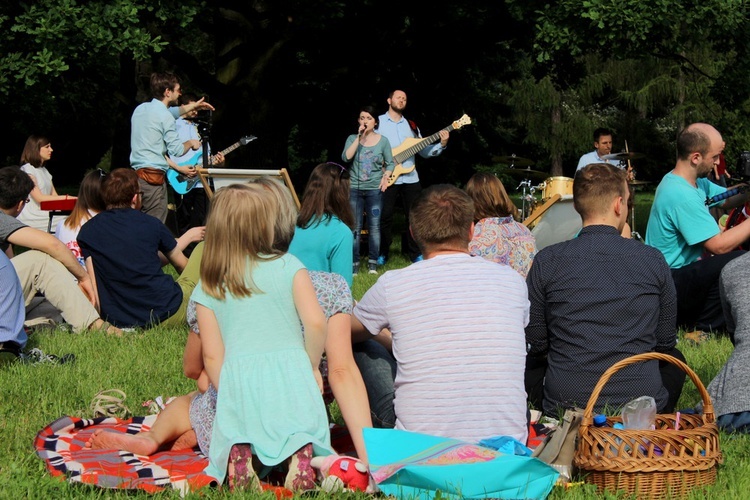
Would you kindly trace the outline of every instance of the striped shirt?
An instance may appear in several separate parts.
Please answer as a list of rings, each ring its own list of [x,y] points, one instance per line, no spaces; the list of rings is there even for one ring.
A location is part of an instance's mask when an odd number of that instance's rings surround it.
[[[524,387],[525,349],[524,328],[529,319],[529,305],[526,284],[519,274],[508,267],[462,253],[438,255],[403,269],[386,272],[370,289],[354,309],[354,314],[371,334],[376,334],[383,328],[389,328],[393,336],[393,353],[397,363],[394,403],[398,429],[477,442],[484,438],[501,435],[511,436],[525,443],[527,434],[526,417],[526,395]]]

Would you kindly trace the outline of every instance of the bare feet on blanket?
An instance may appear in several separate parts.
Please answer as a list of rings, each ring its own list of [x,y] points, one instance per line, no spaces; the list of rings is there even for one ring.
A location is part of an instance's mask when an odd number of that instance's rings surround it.
[[[150,437],[148,432],[145,432],[133,435],[119,432],[110,432],[101,429],[95,431],[90,439],[85,445],[86,448],[95,449],[114,449],[128,451],[138,455],[149,456],[155,453],[158,448],[157,442]]]

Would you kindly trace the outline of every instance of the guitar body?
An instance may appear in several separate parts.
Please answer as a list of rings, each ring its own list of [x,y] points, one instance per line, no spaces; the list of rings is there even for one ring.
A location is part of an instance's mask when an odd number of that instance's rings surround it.
[[[440,139],[440,131],[425,138],[407,138],[397,147],[392,150],[395,167],[389,180],[386,186],[390,186],[395,183],[399,176],[414,171],[415,165],[408,167],[403,167],[402,163],[413,156],[426,147],[436,142]],[[461,118],[442,130],[449,132],[460,128],[465,125],[471,124],[471,120],[467,115],[463,115]]]
[[[388,185],[392,185],[400,175],[406,174],[412,172],[415,168],[416,164],[409,167],[403,167],[401,163],[397,163],[395,166],[391,176],[391,179]],[[406,138],[402,144],[392,150],[394,158],[400,153],[424,140],[419,138]]]
[[[198,176],[190,178],[171,168],[166,171],[167,180],[176,193],[183,195],[191,190],[200,182],[200,178]],[[181,163],[180,166],[187,166]]]

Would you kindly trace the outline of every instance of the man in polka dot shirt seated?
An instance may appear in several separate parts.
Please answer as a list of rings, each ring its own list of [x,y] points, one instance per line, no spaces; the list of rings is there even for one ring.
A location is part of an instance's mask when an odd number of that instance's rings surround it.
[[[621,237],[620,233],[626,221],[629,192],[625,171],[607,164],[591,164],[578,171],[573,185],[574,205],[584,223],[578,238],[547,247],[538,253],[527,276],[530,304],[530,321],[525,330],[529,349],[526,368],[526,385],[529,401],[548,414],[556,414],[559,408],[584,407],[603,372],[616,362],[633,355],[654,351],[666,353],[685,360],[676,347],[676,292],[669,268],[661,252],[634,240]],[[636,397],[647,395],[655,398],[659,412],[671,412],[680,396],[685,375],[680,369],[668,363],[651,361],[627,367],[616,374],[604,388],[597,403],[597,412],[603,408],[616,409]]]

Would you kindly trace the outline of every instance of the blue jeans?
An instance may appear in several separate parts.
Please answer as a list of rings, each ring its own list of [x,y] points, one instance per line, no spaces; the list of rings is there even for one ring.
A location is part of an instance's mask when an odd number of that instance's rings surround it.
[[[394,382],[396,374],[396,362],[392,355],[380,344],[373,339],[353,345],[353,354],[364,381],[370,405],[372,419],[374,428],[394,428],[396,419],[394,405]]]
[[[372,264],[376,264],[379,254],[380,242],[380,221],[382,209],[382,194],[380,190],[366,190],[350,189],[350,203],[355,219],[355,226],[353,230],[354,239],[353,254],[353,261],[356,268],[360,260],[360,239],[362,224],[362,216],[365,212],[368,226],[368,262]]]
[[[726,414],[718,417],[716,422],[720,429],[726,432],[731,433],[737,432],[746,434],[750,432],[750,412],[745,411],[743,412]]]

